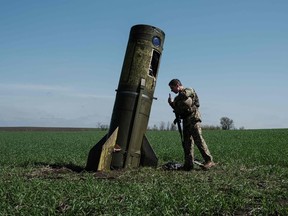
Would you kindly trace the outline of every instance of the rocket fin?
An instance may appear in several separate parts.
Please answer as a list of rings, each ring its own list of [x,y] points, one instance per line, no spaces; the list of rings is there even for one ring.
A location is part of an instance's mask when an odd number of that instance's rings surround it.
[[[118,145],[116,145],[116,140],[118,132],[118,127],[117,127],[110,137],[107,140],[107,134],[90,150],[85,170],[88,171],[93,171],[108,170],[110,169],[110,165],[112,158],[112,152],[116,151],[120,151]]]
[[[103,145],[101,154],[100,159],[98,166],[98,171],[105,171],[110,170],[111,163],[112,159],[112,153],[116,151],[119,151],[122,149],[119,150],[119,147],[120,146],[116,145],[116,141],[118,133],[118,128],[120,127],[117,127],[112,134],[107,140],[104,145]]]
[[[141,152],[140,165],[142,166],[146,166],[157,167],[158,161],[158,159],[149,142],[146,136],[147,135],[144,135],[141,148]]]
[[[89,153],[85,170],[90,171],[97,171],[98,166],[101,154],[102,148],[107,139],[107,133],[98,143],[93,146],[89,152]]]

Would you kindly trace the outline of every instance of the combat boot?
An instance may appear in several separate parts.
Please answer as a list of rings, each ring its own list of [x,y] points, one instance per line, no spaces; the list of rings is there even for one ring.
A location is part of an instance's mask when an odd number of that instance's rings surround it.
[[[208,169],[216,165],[213,161],[208,161],[204,163],[203,166],[205,169]]]

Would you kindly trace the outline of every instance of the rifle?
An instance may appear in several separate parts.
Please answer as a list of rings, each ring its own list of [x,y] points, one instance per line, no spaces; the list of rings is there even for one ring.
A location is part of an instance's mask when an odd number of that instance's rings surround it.
[[[177,124],[177,126],[181,139],[181,140],[182,145],[184,141],[183,138],[183,134],[181,124],[181,119],[180,119],[178,114],[176,112],[175,115],[175,119],[173,123],[176,124]]]
[[[174,125],[177,124],[178,130],[180,134],[181,140],[182,146],[184,142],[183,138],[183,135],[181,125],[181,121],[178,114],[175,112],[174,107],[172,104],[173,104],[171,97],[171,96],[170,92],[169,95],[168,101],[169,105],[173,108],[173,112],[175,113],[175,120],[173,121]]]

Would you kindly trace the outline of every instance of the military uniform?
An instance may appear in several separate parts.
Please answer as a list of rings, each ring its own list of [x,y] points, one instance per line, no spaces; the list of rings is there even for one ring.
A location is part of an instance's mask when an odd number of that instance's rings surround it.
[[[175,114],[183,121],[183,140],[182,144],[183,146],[185,159],[184,168],[185,169],[189,170],[193,168],[194,154],[194,143],[196,144],[205,162],[208,163],[212,161],[212,155],[211,155],[204,139],[202,136],[202,131],[200,126],[201,122],[201,115],[199,111],[199,106],[200,106],[198,97],[194,89],[190,88],[185,88],[179,92],[177,96],[175,97],[174,101],[171,105],[174,110]]]

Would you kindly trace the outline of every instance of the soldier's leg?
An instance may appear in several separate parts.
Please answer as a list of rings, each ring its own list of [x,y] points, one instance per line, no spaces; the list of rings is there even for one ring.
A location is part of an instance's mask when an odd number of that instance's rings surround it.
[[[200,124],[200,122],[198,122],[193,126],[192,133],[192,134],[194,141],[198,148],[202,156],[205,161],[205,162],[209,162],[213,160],[212,156],[204,139],[202,135],[202,130]]]
[[[183,145],[184,153],[184,168],[188,169],[186,170],[193,169],[194,151],[194,141],[192,137],[191,131],[191,127],[183,122],[183,138],[184,140],[182,144]]]

